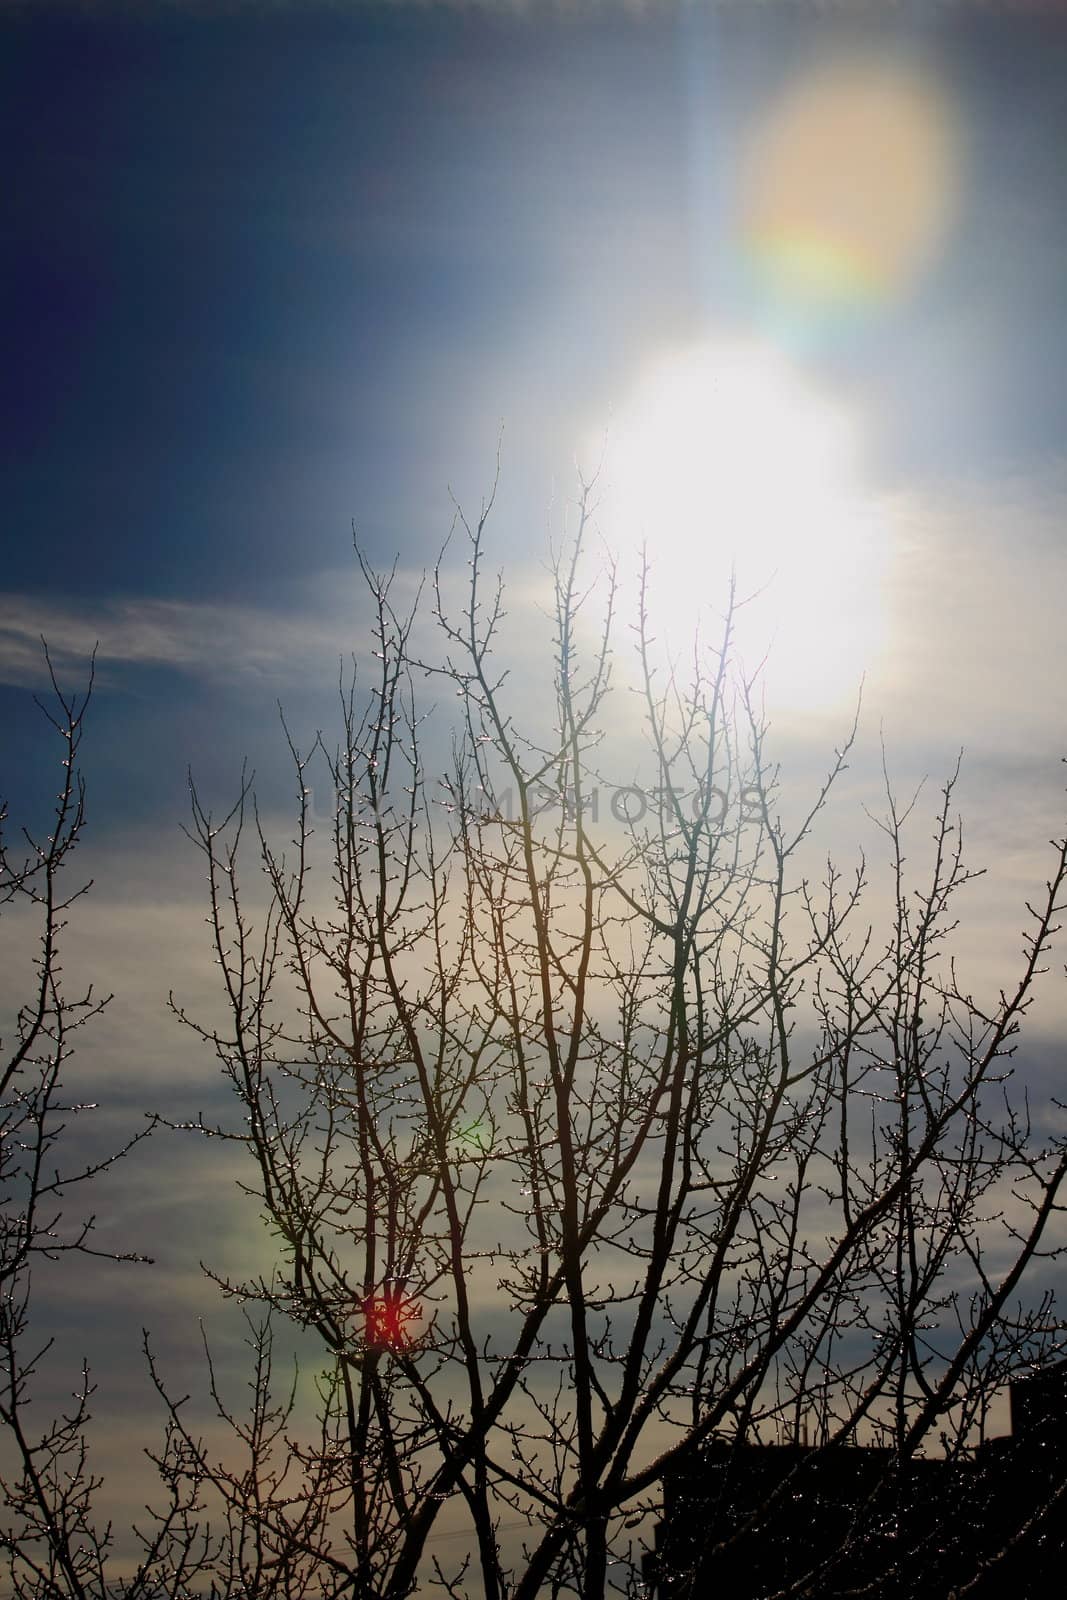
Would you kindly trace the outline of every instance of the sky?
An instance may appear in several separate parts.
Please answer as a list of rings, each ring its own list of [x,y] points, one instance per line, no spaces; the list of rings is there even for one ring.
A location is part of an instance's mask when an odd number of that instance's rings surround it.
[[[15,818],[40,816],[55,775],[39,711],[42,633],[65,684],[79,686],[96,643],[97,682],[85,750],[94,892],[72,930],[71,971],[92,971],[117,998],[81,1058],[107,1129],[133,1127],[144,1108],[186,1115],[216,1095],[211,1065],[163,1014],[169,988],[198,1000],[211,991],[198,866],[181,835],[189,768],[218,806],[233,793],[246,755],[270,808],[287,794],[277,701],[304,742],[331,720],[339,660],[368,642],[351,541],[413,588],[448,536],[454,498],[474,512],[501,465],[491,538],[522,617],[541,597],[549,542],[572,524],[577,472],[603,460],[601,534],[619,554],[625,600],[644,544],[666,633],[682,639],[734,567],[759,596],[744,627],[749,661],[769,649],[767,705],[786,770],[806,783],[843,727],[864,677],[860,744],[845,787],[860,827],[884,738],[899,781],[937,780],[965,750],[961,795],[977,857],[992,869],[974,892],[967,958],[991,982],[1015,956],[1023,900],[1044,880],[1044,843],[1061,825],[1067,667],[1061,624],[1067,479],[1067,18],[1055,4],[702,4],[252,4],[48,4],[0,9],[0,135],[8,160],[0,246],[3,280],[3,562],[0,568],[0,786]],[[101,1225],[161,1258],[134,1286],[99,1273],[46,1289],[46,1314],[92,1354],[109,1421],[101,1447],[118,1504],[140,1471],[130,1444],[145,1384],[135,1351],[146,1320],[177,1365],[191,1325],[215,1303],[196,1262],[242,1262],[251,1248],[226,1176],[177,1143],[156,1140],[110,1179]],[[1031,1070],[1053,1083],[1061,1000],[1038,1012]],[[508,641],[532,697],[544,634],[520,621]],[[5,1033],[21,980],[19,937],[0,928]],[[834,824],[845,851],[860,838],[847,818]]]

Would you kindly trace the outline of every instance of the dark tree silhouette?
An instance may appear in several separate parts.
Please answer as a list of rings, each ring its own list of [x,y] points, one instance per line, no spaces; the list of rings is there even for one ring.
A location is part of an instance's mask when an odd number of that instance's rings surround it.
[[[501,658],[509,636],[502,583],[486,575],[487,503],[475,525],[457,517],[470,582],[455,612],[443,557],[426,597],[443,648],[434,656],[388,575],[360,560],[376,616],[372,676],[343,683],[339,744],[290,745],[297,795],[296,832],[283,850],[256,809],[249,783],[219,821],[193,789],[191,836],[204,858],[225,1022],[175,1012],[215,1053],[238,1105],[233,1122],[195,1126],[242,1157],[242,1176],[278,1246],[273,1271],[221,1287],[250,1305],[253,1405],[245,1418],[209,1383],[235,1444],[225,1460],[209,1453],[153,1363],[169,1426],[157,1463],[169,1493],[128,1594],[399,1597],[432,1589],[490,1600],[641,1592],[640,1554],[664,1479],[713,1444],[799,1437],[884,1446],[888,1473],[930,1448],[964,1459],[984,1429],[993,1393],[1015,1373],[1059,1351],[1059,1326],[1046,1299],[1027,1300],[1024,1273],[1041,1251],[1067,1166],[1067,1143],[1035,1138],[1009,1060],[1055,931],[1067,864],[1067,842],[1056,842],[1044,894],[1030,909],[1018,974],[990,999],[971,997],[955,979],[950,938],[969,879],[949,780],[935,812],[929,873],[912,883],[904,853],[922,812],[887,793],[881,822],[892,885],[887,923],[871,928],[869,867],[813,866],[812,836],[851,748],[854,726],[791,827],[752,685],[733,668],[731,598],[717,649],[694,653],[686,674],[659,660],[644,582],[633,638],[638,700],[612,689],[615,574],[587,588],[581,575],[593,490],[583,485],[575,543],[555,567],[551,715],[530,728]],[[80,1571],[27,1451],[11,1550],[41,1549],[42,1594],[104,1594],[103,1578]],[[319,1350],[318,1414],[313,1426],[271,1377],[272,1336],[281,1319]],[[431,782],[421,750],[438,742],[441,691],[459,709],[447,778]],[[48,854],[5,872],[13,895],[53,878]],[[325,762],[337,805],[317,833],[310,791]],[[792,1592],[835,1593],[835,1562],[814,1561]],[[626,714],[637,703],[648,753],[639,778]],[[266,889],[254,909],[243,874],[251,851]],[[48,978],[41,1016],[64,1011]],[[28,1017],[21,1063],[43,1030]],[[860,1506],[849,1538],[867,1536]]]
[[[36,1265],[74,1254],[133,1260],[95,1247],[93,1216],[80,1209],[70,1216],[70,1196],[130,1149],[142,1133],[115,1153],[86,1162],[77,1158],[71,1125],[96,1109],[69,1089],[66,1082],[77,1034],[106,1008],[109,998],[68,994],[60,955],[69,912],[92,885],[72,877],[71,860],[85,825],[85,789],[78,765],[85,713],[92,689],[92,667],[85,696],[69,696],[60,689],[46,647],[44,656],[53,695],[39,706],[59,742],[62,775],[47,836],[23,829],[17,846],[0,831],[0,909],[23,917],[30,949],[37,938],[32,987],[0,1046],[0,1420],[11,1468],[1,1479],[0,1544],[11,1556],[11,1587],[16,1596],[79,1596],[102,1592],[112,1533],[94,1518],[93,1496],[100,1483],[89,1467],[86,1431],[92,1387],[83,1364],[70,1411],[40,1427],[32,1410],[33,1384],[53,1342],[35,1333],[31,1278]],[[7,824],[7,806],[0,806],[0,830]]]
[[[194,835],[208,866],[215,943],[231,1019],[225,1029],[203,1028],[241,1105],[251,1183],[280,1246],[275,1275],[225,1287],[316,1332],[330,1364],[322,1448],[313,1457],[324,1515],[313,1542],[323,1592],[398,1597],[430,1584],[492,1600],[635,1589],[640,1580],[627,1535],[654,1506],[661,1477],[712,1439],[793,1436],[883,1444],[898,1468],[929,1445],[962,1455],[983,1427],[993,1390],[1059,1340],[1048,1303],[1024,1306],[1017,1291],[1057,1205],[1067,1146],[1035,1141],[1006,1065],[1055,929],[1067,858],[1059,841],[1042,901],[1030,909],[1019,975],[989,1002],[957,985],[948,944],[969,872],[947,782],[934,819],[934,857],[925,884],[908,882],[904,832],[915,820],[887,788],[882,826],[893,880],[892,912],[881,936],[865,920],[866,865],[806,877],[805,844],[849,753],[854,727],[792,830],[784,824],[751,686],[732,672],[732,600],[718,650],[695,656],[687,677],[657,664],[644,583],[635,633],[637,682],[652,767],[644,785],[608,790],[614,574],[607,572],[599,627],[579,575],[592,498],[584,485],[574,548],[554,568],[553,715],[542,729],[523,729],[499,655],[507,633],[502,584],[486,577],[487,504],[474,527],[458,516],[470,576],[465,605],[452,613],[440,564],[430,594],[444,655],[432,662],[414,648],[416,612],[393,607],[394,579],[360,563],[375,606],[375,675],[360,701],[354,680],[344,692],[340,746],[292,752],[300,816],[287,854],[250,818],[271,907],[258,921],[245,911],[238,880],[249,793],[220,826],[194,795]],[[463,711],[447,782],[431,785],[421,759],[423,687],[449,690]],[[230,1509],[257,1522],[279,1558],[295,1544],[289,1502],[225,1482]],[[310,773],[326,758],[337,803],[324,852],[311,824]],[[448,1569],[434,1539],[445,1507],[468,1528],[467,1553]]]

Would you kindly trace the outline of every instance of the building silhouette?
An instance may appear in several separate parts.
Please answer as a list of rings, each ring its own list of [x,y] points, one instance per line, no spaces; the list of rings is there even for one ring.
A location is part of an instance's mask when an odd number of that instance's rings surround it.
[[[860,1593],[870,1600],[945,1600],[964,1588],[968,1600],[1044,1600],[1067,1591],[1067,1361],[1014,1381],[1010,1387],[1011,1435],[987,1441],[965,1460],[914,1459],[900,1467],[891,1450],[853,1445],[757,1444],[719,1438],[665,1478],[663,1516],[643,1571],[653,1600],[759,1600],[789,1590],[823,1600]]]

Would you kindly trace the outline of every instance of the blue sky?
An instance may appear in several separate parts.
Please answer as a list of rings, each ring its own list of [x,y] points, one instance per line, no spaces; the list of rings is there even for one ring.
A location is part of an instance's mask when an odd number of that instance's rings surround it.
[[[664,344],[700,339],[708,327],[762,331],[729,249],[739,161],[749,124],[791,78],[844,44],[919,60],[936,77],[965,131],[967,169],[939,258],[905,298],[831,340],[808,343],[802,363],[872,418],[874,481],[887,489],[1038,472],[1059,458],[1064,389],[1061,265],[1067,217],[1059,152],[1066,129],[1062,26],[1054,17],[960,6],[899,8],[857,29],[799,6],[596,8],[500,15],[492,6],[95,7],[16,12],[5,20],[3,114],[6,147],[17,152],[7,226],[6,586],[12,593],[105,602],[117,596],[291,608],[293,595],[346,562],[351,518],[372,555],[426,561],[448,528],[447,483],[474,500],[488,481],[498,428],[506,427],[503,538],[520,547],[543,532],[547,506],[565,492],[583,420],[618,408],[637,369]]]
[[[142,1105],[206,1104],[213,1070],[160,1015],[167,988],[210,992],[197,867],[178,836],[190,764],[212,795],[230,794],[247,752],[273,805],[284,792],[276,700],[304,738],[331,719],[338,658],[365,641],[350,539],[413,584],[448,534],[453,491],[471,507],[488,486],[504,428],[495,550],[529,600],[574,490],[573,464],[609,424],[636,458],[647,374],[689,372],[690,353],[752,351],[863,436],[844,504],[880,528],[879,615],[825,700],[783,701],[777,729],[800,774],[814,771],[865,666],[869,691],[852,797],[863,799],[883,726],[903,777],[942,772],[966,746],[964,786],[978,849],[998,870],[975,894],[974,968],[993,979],[1016,942],[1016,906],[1043,873],[1039,851],[1059,815],[1067,662],[1061,637],[1067,401],[1067,25],[1051,6],[868,6],[860,24],[803,4],[554,7],[530,5],[190,5],[5,8],[0,23],[0,136],[10,164],[3,231],[4,558],[0,576],[0,785],[16,815],[34,814],[53,779],[37,710],[42,631],[70,684],[99,640],[99,682],[86,749],[95,893],[72,970],[95,966],[118,1000],[85,1057],[119,1126]],[[749,158],[791,96],[825,70],[879,72],[886,61],[934,100],[951,131],[953,162],[928,250],[874,293],[797,299],[752,273],[740,241]],[[196,1260],[219,1209],[220,1179],[172,1152],[134,1161],[115,1189],[150,1235],[167,1211],[160,1173],[194,1220],[132,1300],[86,1286],[84,1328],[107,1377],[132,1396],[137,1327],[174,1298],[198,1312]],[[644,529],[670,595],[702,570],[683,533]],[[772,595],[760,622],[769,638],[798,612]],[[535,679],[538,656],[517,624],[512,645]],[[809,636],[835,639],[835,617],[814,613]],[[784,459],[767,438],[767,479]]]

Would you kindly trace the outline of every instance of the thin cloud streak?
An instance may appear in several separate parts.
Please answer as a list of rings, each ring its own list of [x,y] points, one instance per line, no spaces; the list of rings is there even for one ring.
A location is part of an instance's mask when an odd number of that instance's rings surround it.
[[[320,613],[283,613],[237,605],[144,599],[113,599],[93,607],[6,594],[0,596],[0,681],[17,686],[37,686],[46,678],[40,640],[46,639],[58,670],[74,664],[82,671],[86,657],[96,648],[99,666],[165,667],[203,678],[216,679],[238,675],[261,680],[291,681],[301,673],[347,655],[361,644],[360,631],[350,617],[327,618]]]

